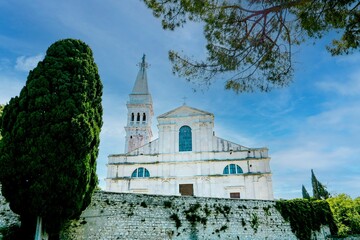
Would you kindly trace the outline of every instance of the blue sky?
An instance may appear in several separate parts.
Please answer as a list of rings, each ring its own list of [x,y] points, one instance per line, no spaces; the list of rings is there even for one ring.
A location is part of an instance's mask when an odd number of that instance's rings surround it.
[[[172,75],[167,53],[171,49],[181,51],[200,59],[205,56],[204,42],[201,25],[192,23],[174,32],[163,31],[159,19],[155,19],[149,9],[139,0],[124,1],[114,0],[61,1],[47,0],[0,0],[0,103],[4,104],[19,93],[26,81],[28,73],[44,56],[47,48],[55,41],[65,38],[81,39],[92,48],[104,87],[103,102],[104,114],[98,168],[100,186],[104,187],[108,154],[123,153],[127,110],[125,105],[135,80],[138,70],[137,64],[145,52],[149,64],[148,79],[156,116],[182,105],[184,96],[187,96],[187,105],[215,113],[215,135],[249,147],[268,147],[272,159],[271,165],[275,198],[288,198],[301,197],[301,185],[304,184],[311,192],[310,170],[314,169],[317,178],[326,185],[332,194],[346,193],[353,197],[360,196],[360,63],[359,51],[349,56],[331,57],[324,47],[331,41],[325,38],[313,44],[311,40],[296,49],[294,56],[295,75],[293,83],[289,87],[275,90],[270,93],[249,93],[237,95],[224,89],[221,79],[211,85],[210,88],[198,87]],[[157,137],[156,119],[153,118],[153,134]]]

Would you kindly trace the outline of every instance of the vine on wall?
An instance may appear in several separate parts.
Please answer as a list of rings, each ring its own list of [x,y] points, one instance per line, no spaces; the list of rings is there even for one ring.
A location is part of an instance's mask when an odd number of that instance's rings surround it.
[[[311,239],[312,233],[315,231],[320,231],[321,225],[328,225],[330,229],[331,235],[336,235],[337,231],[337,228],[328,203],[324,200],[293,199],[294,200],[283,200],[277,201],[275,207],[286,221],[290,222],[292,232],[296,235],[298,239],[303,240]]]

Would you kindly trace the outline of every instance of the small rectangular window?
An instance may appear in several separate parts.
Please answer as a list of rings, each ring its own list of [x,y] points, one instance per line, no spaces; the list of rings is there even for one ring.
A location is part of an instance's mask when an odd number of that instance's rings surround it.
[[[182,196],[191,196],[195,195],[193,193],[193,184],[180,184],[179,187],[179,191]]]
[[[230,193],[230,198],[238,198],[239,200],[240,196],[240,193],[238,192],[232,192],[234,193]]]

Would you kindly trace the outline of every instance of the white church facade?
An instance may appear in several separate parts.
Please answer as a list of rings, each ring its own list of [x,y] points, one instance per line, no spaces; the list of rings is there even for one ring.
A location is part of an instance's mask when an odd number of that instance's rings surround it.
[[[153,115],[153,108],[151,95],[148,89],[145,58],[143,58],[135,84],[127,104],[128,114],[125,142],[125,154],[113,154],[108,157],[108,171],[106,181],[106,190],[113,192],[140,193],[166,195],[186,195],[206,197],[254,199],[273,200],[272,177],[270,166],[270,159],[267,148],[251,148],[240,145],[215,136],[214,131],[214,114],[185,105],[174,109],[157,117],[158,125],[158,139],[152,140],[151,122]]]

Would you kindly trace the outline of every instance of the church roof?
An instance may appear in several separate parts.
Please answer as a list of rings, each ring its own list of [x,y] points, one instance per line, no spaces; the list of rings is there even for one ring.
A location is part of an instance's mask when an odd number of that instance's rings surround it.
[[[142,60],[141,64],[140,62],[140,67],[135,83],[131,94],[149,94],[146,69],[148,65],[145,61],[145,55],[144,53]]]
[[[195,116],[204,115],[202,116],[208,115],[213,116],[213,114],[212,113],[197,109],[186,105],[183,105],[179,107],[163,114],[157,117],[158,119],[161,118],[167,118],[180,117]]]

